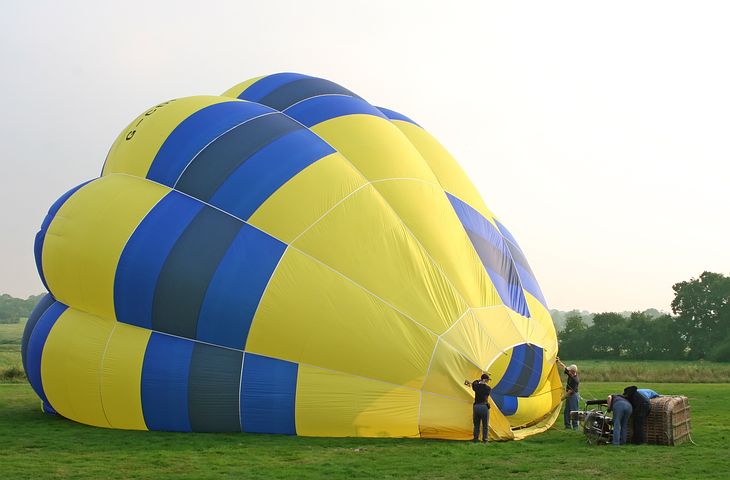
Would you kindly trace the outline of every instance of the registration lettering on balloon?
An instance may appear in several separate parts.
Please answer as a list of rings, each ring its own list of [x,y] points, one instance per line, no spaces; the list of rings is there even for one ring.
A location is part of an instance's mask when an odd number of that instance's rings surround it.
[[[134,120],[113,143],[100,176],[67,192],[51,207],[36,238],[35,253],[39,274],[49,292],[28,320],[22,350],[25,370],[45,409],[86,425],[139,430],[256,432],[320,436],[471,438],[473,393],[463,381],[491,373],[490,437],[505,441],[545,431],[557,418],[562,388],[554,364],[558,344],[546,301],[522,250],[504,224],[486,206],[476,188],[446,149],[420,125],[396,111],[376,106],[332,81],[294,73],[281,73],[244,81],[218,96],[194,96],[157,104]]]
[[[125,136],[125,140],[131,140],[136,133],[136,128],[139,127],[144,120],[151,115],[160,108],[161,108],[175,101],[175,99],[169,101],[161,103],[150,109],[143,114],[139,118],[138,116],[138,121],[134,125],[134,129],[128,131],[128,132]]]

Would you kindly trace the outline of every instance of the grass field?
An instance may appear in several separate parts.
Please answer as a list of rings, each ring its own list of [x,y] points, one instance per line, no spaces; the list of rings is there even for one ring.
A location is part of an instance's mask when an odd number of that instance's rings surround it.
[[[599,475],[617,478],[727,479],[730,471],[730,458],[726,452],[730,437],[730,409],[727,405],[730,389],[728,384],[659,384],[654,386],[660,391],[689,395],[692,410],[693,438],[697,445],[687,444],[675,447],[655,446],[598,447],[586,445],[582,434],[557,428],[520,442],[491,443],[487,445],[464,442],[404,439],[315,438],[246,434],[201,434],[118,431],[89,427],[40,413],[38,400],[28,385],[22,384],[0,384],[0,437],[3,441],[0,457],[0,479],[48,478],[89,479],[107,478],[122,479],[204,479],[208,478],[271,479],[368,478],[431,479],[510,478],[554,479],[568,475],[578,479]],[[585,383],[586,389],[599,397],[623,388],[624,383]]]

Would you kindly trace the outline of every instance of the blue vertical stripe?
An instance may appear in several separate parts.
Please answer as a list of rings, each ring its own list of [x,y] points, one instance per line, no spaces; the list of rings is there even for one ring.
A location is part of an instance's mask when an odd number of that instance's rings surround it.
[[[117,321],[150,329],[152,328],[152,319],[153,299],[158,278],[168,256],[176,242],[202,208],[203,204],[176,191],[171,191],[150,211],[137,228],[125,246],[120,258],[115,276],[114,289],[114,301]]]
[[[197,338],[208,343],[240,349],[244,348],[252,320],[265,288],[286,247],[285,244],[250,226],[245,224],[234,239],[220,263],[207,289],[201,308],[197,326]]]
[[[541,304],[547,308],[547,303],[531,268],[522,250],[512,234],[506,228],[503,224],[495,220],[500,231],[504,238],[511,255],[517,268],[522,285],[524,289],[534,296]]]
[[[495,404],[499,409],[503,415],[508,416],[513,415],[516,413],[518,406],[518,401],[517,397],[509,395],[504,395],[495,393],[491,395]]]
[[[181,235],[167,257],[157,281],[152,306],[152,328],[157,331],[168,333],[187,338],[195,338],[197,330],[197,322],[206,292],[215,272],[233,240],[238,234],[243,224],[240,220],[212,207],[205,207],[199,212]]]
[[[280,113],[275,113],[260,117],[240,125],[229,131],[204,148],[196,158],[189,165],[175,185],[176,189],[202,200],[208,201],[214,193],[228,178],[234,171],[249,160],[255,153],[288,133],[299,130],[305,130],[302,126],[287,116]]]
[[[538,346],[530,344],[521,344],[514,347],[512,351],[512,355],[507,369],[500,381],[493,389],[494,393],[505,396],[510,396],[527,397],[534,393],[539,385],[539,381],[542,373],[544,353],[542,348]]]
[[[293,73],[277,73],[259,79],[243,91],[237,98],[256,102],[280,87],[294,81],[312,77],[303,74]]]
[[[296,435],[295,416],[296,388],[298,369],[298,364],[253,354],[246,353],[244,358],[243,375],[241,385],[241,408],[242,430],[246,432],[289,434]]]
[[[151,165],[146,177],[151,180],[172,187],[190,162],[211,142],[232,128],[255,117],[272,112],[270,108],[256,103],[235,101],[229,101],[208,106],[194,113],[184,120],[171,132],[158,151]]]
[[[286,134],[260,149],[232,173],[228,177],[211,197],[210,203],[242,219],[248,219],[265,200],[291,178],[308,166],[323,157],[331,154],[336,151],[308,129],[301,129]]]
[[[291,81],[280,86],[256,101],[282,112],[289,107],[303,100],[317,96],[337,94],[342,95],[346,95],[359,98],[359,96],[339,85],[328,80],[312,77],[306,77]]]
[[[45,294],[36,305],[27,320],[24,329],[21,341],[21,358],[24,369],[27,373],[27,353],[29,341],[32,334],[38,321],[41,317],[56,301],[54,297],[50,294]]]
[[[528,346],[534,350],[533,362],[531,366],[530,364],[529,378],[524,388],[519,392],[518,396],[528,396],[533,394],[539,385],[539,382],[542,374],[543,366],[544,351],[541,347],[533,345]]]
[[[421,126],[408,117],[400,113],[386,108],[380,107],[376,107],[390,120],[398,120],[408,122],[420,127]]]
[[[516,312],[526,317],[531,317],[517,271],[509,251],[501,234],[487,219],[469,205],[454,196],[446,194],[472,243],[485,269],[489,275],[503,303]]]
[[[300,102],[285,110],[284,113],[307,127],[311,127],[328,120],[341,116],[357,114],[365,114],[387,119],[382,112],[362,99],[344,95],[324,95],[311,98]]]
[[[506,371],[497,385],[493,389],[495,393],[506,395],[515,395],[515,386],[517,385],[520,375],[523,371],[526,351],[526,344],[520,344],[512,348],[512,354]]]
[[[60,316],[65,312],[68,307],[60,302],[55,302],[40,316],[32,332],[28,341],[26,360],[26,374],[29,382],[38,396],[46,403],[49,403],[44,391],[41,373],[42,355],[43,349],[51,330]]]
[[[151,430],[176,431],[191,431],[188,409],[188,383],[194,342],[153,332],[146,349],[142,371],[141,386],[141,393],[143,413],[146,425]]]

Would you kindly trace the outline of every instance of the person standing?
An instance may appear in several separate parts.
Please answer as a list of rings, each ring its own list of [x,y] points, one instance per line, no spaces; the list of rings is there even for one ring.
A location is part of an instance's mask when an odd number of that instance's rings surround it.
[[[651,410],[651,404],[648,398],[639,391],[636,386],[629,386],[624,389],[623,395],[631,403],[633,412],[632,416],[633,432],[632,443],[637,444],[645,443],[646,439],[644,428],[647,418]]]
[[[572,429],[576,430],[579,428],[578,419],[571,420],[570,412],[579,410],[579,383],[580,383],[577,366],[574,364],[567,366],[556,356],[556,362],[563,368],[564,372],[567,375],[565,401],[564,418],[564,424],[566,429]]]
[[[490,410],[488,399],[492,388],[487,384],[490,379],[489,375],[485,373],[481,375],[480,379],[472,382],[465,380],[465,385],[471,385],[474,394],[473,415],[473,442],[479,442],[480,425],[482,434],[481,439],[482,443],[488,443],[489,414]]]
[[[628,426],[628,420],[632,413],[633,408],[627,398],[622,395],[615,394],[608,397],[608,410],[609,412],[613,411],[613,434],[612,443],[614,446],[625,445],[627,440]]]

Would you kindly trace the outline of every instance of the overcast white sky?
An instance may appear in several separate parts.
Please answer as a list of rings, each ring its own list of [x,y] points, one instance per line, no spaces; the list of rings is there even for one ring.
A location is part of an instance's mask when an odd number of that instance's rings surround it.
[[[110,144],[127,123],[148,107],[167,99],[200,94],[217,94],[252,76],[291,70],[329,79],[356,92],[372,103],[401,111],[425,127],[455,155],[492,209],[521,242],[551,308],[599,311],[657,308],[668,311],[674,283],[698,276],[704,269],[730,274],[730,61],[730,6],[727,2],[667,1],[553,2],[268,0],[264,2],[136,2],[0,0],[0,147],[0,291],[20,297],[44,291],[33,262],[33,238],[50,204],[67,189],[98,175]]]

